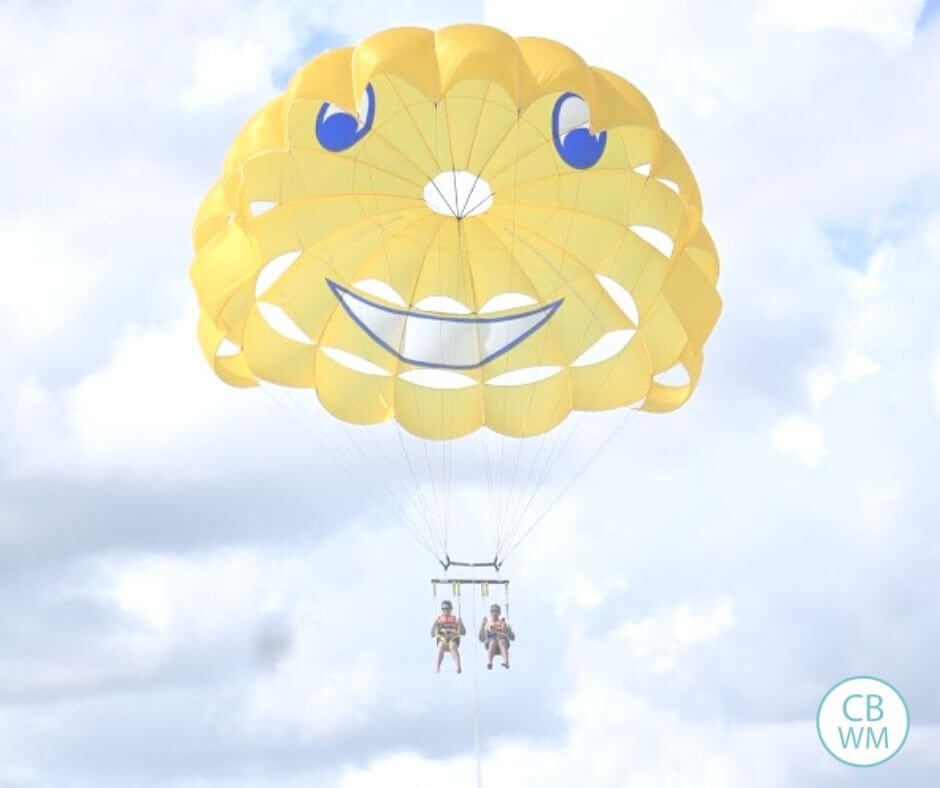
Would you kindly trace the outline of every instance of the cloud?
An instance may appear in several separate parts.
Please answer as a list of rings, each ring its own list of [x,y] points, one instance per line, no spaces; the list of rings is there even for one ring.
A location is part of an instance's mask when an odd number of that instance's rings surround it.
[[[206,42],[197,55],[193,83],[183,92],[181,99],[184,105],[192,109],[222,105],[236,97],[245,95],[273,97],[270,76],[273,64],[266,56],[265,48],[258,42],[234,41],[224,38]]]
[[[940,413],[940,352],[934,358],[930,374],[931,380],[934,390],[935,401],[937,412]]]
[[[233,391],[218,387],[194,343],[193,314],[189,314],[166,330],[129,326],[114,345],[114,354],[105,366],[89,374],[65,391],[51,391],[34,380],[27,379],[20,385],[9,468],[20,477],[47,474],[104,478],[114,476],[151,478],[156,475],[181,479],[203,479],[220,474],[219,457],[247,450],[241,442],[245,435],[261,432],[269,415],[257,398],[232,397]]]
[[[634,662],[640,662],[646,670],[656,673],[666,673],[671,671],[683,652],[700,643],[715,639],[734,625],[733,604],[730,600],[724,600],[709,606],[684,604],[663,615],[650,616],[637,621],[627,621],[615,629],[611,636],[614,641],[624,641],[629,645]]]
[[[827,453],[825,448],[822,430],[819,425],[811,423],[799,415],[795,415],[787,418],[776,427],[772,434],[772,442],[775,449],[783,454],[795,456],[811,467],[817,467]]]
[[[866,34],[882,45],[899,48],[909,45],[913,37],[923,3],[919,0],[901,0],[897,2],[853,2],[849,0],[839,0],[822,4],[803,0],[792,2],[776,0],[768,4],[766,12],[770,18],[791,28],[797,33],[809,33],[827,30]]]
[[[472,710],[479,697],[484,773],[520,786],[832,786],[857,778],[824,755],[812,733],[814,707],[833,681],[857,671],[881,674],[905,691],[920,720],[902,756],[869,775],[873,785],[924,785],[936,771],[940,692],[935,683],[936,617],[935,459],[940,405],[938,147],[937,25],[915,29],[917,4],[590,4],[487,4],[486,18],[514,33],[556,37],[641,86],[694,167],[723,262],[721,286],[725,304],[696,397],[676,414],[637,418],[519,548],[503,571],[512,579],[513,669],[489,674],[468,637],[465,675],[431,674],[429,577],[439,572],[397,523],[375,477],[402,491],[438,472],[436,452],[412,473],[391,434],[361,442],[372,472],[340,428],[313,433],[262,392],[230,390],[212,378],[196,348],[188,282],[188,223],[232,136],[311,41],[354,41],[382,26],[414,22],[434,26],[479,11],[422,4],[261,3],[140,8],[20,4],[0,22],[0,61],[21,78],[4,82],[0,113],[11,151],[4,209],[0,332],[8,341],[0,368],[0,599],[8,600],[0,618],[0,781],[16,785],[334,786],[473,784]],[[488,540],[485,483],[469,455],[455,464],[451,538],[469,555]],[[530,515],[549,503],[620,419],[581,420]],[[845,261],[832,227],[859,241]],[[482,599],[464,594],[464,616],[479,616]]]

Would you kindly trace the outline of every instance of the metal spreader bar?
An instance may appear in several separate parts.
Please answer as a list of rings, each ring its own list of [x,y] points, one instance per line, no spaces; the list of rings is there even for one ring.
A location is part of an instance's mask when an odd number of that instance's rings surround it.
[[[492,568],[498,572],[501,566],[498,555],[488,562],[461,562],[452,560],[449,555],[445,555],[445,560],[439,562],[446,572],[452,566],[476,568],[481,567]]]

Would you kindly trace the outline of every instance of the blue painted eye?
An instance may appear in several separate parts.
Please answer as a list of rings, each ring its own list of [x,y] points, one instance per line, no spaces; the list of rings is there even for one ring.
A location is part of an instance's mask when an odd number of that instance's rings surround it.
[[[573,168],[586,169],[597,163],[605,148],[607,135],[605,130],[593,135],[589,129],[589,107],[580,96],[571,92],[566,92],[557,99],[552,115],[552,134],[556,149],[563,160]]]
[[[364,91],[356,116],[329,102],[323,104],[317,116],[315,131],[317,139],[324,148],[332,152],[338,152],[348,149],[361,139],[371,130],[375,112],[375,95],[370,83]]]

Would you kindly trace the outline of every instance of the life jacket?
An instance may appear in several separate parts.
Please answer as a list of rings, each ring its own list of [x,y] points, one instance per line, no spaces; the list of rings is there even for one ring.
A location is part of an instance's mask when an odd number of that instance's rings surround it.
[[[491,619],[487,619],[487,631],[496,635],[501,635],[505,633],[508,627],[506,620],[503,617],[495,621]]]
[[[458,621],[457,616],[442,614],[437,617],[437,624],[439,625],[439,629],[444,630],[450,630],[457,631],[458,627]]]

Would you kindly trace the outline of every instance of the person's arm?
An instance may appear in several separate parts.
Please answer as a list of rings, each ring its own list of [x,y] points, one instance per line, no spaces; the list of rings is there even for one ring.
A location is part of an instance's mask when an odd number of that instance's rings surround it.
[[[462,618],[458,618],[458,624],[459,634],[461,635],[465,635],[466,631]]]
[[[480,628],[478,637],[480,642],[485,642],[486,638],[486,618],[485,615],[482,621]]]
[[[515,635],[513,631],[512,627],[507,621],[507,636],[510,641],[515,641]]]
[[[438,633],[439,623],[436,618],[435,619],[432,625],[431,632],[431,637],[435,637]]]

